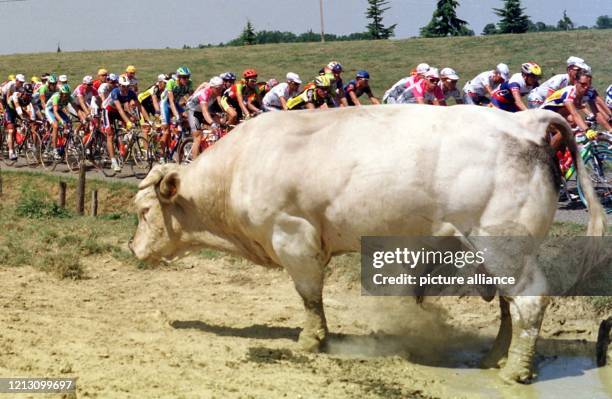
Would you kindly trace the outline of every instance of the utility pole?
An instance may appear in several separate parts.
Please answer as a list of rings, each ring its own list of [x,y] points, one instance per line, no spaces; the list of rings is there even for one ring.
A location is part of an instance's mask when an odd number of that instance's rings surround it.
[[[319,0],[320,6],[320,16],[321,34],[321,42],[325,42],[324,33],[324,25],[323,6],[323,0]]]

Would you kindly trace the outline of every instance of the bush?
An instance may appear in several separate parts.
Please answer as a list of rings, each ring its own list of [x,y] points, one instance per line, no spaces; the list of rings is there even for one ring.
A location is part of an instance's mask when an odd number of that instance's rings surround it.
[[[28,185],[24,185],[21,189],[21,197],[15,209],[15,213],[19,216],[30,218],[66,218],[71,216],[67,210],[58,206],[55,202],[51,201],[45,193],[34,189]]]

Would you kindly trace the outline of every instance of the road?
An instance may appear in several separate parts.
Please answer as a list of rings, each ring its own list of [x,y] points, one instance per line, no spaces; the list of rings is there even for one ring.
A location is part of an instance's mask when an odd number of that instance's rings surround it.
[[[555,217],[555,221],[569,222],[586,225],[588,222],[589,215],[582,203],[579,201],[560,202]],[[108,177],[90,165],[87,169],[87,179],[99,180],[116,181],[136,185],[139,183],[140,179],[137,179],[127,167],[120,173],[112,177]],[[46,171],[39,168],[31,168],[24,164],[19,163],[13,166],[9,166],[2,164],[0,168],[6,170],[36,172],[60,176],[68,176],[77,177],[76,173],[71,173],[64,164],[58,164],[55,171]],[[607,217],[608,224],[612,224],[612,216],[610,213]]]

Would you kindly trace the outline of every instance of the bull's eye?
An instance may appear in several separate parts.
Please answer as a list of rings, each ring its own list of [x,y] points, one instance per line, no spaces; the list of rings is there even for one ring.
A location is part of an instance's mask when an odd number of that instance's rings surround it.
[[[145,208],[140,211],[140,216],[143,220],[143,221],[147,222],[146,217],[147,212],[148,214],[149,208]]]

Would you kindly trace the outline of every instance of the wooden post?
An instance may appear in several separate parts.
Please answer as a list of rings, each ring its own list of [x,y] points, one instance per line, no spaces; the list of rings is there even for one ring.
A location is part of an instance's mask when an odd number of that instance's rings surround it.
[[[3,185],[1,169],[0,167],[0,197],[2,196],[3,192]]]
[[[65,208],[66,202],[66,192],[67,186],[66,182],[60,181],[59,182],[59,194],[58,203],[59,207],[64,208]]]
[[[93,190],[92,191],[91,210],[91,216],[95,217],[97,216],[98,206],[98,191],[99,190],[95,189]]]
[[[80,215],[84,215],[85,197],[85,193],[86,173],[85,162],[81,161],[79,170],[79,174],[77,188],[77,197],[76,212]]]

